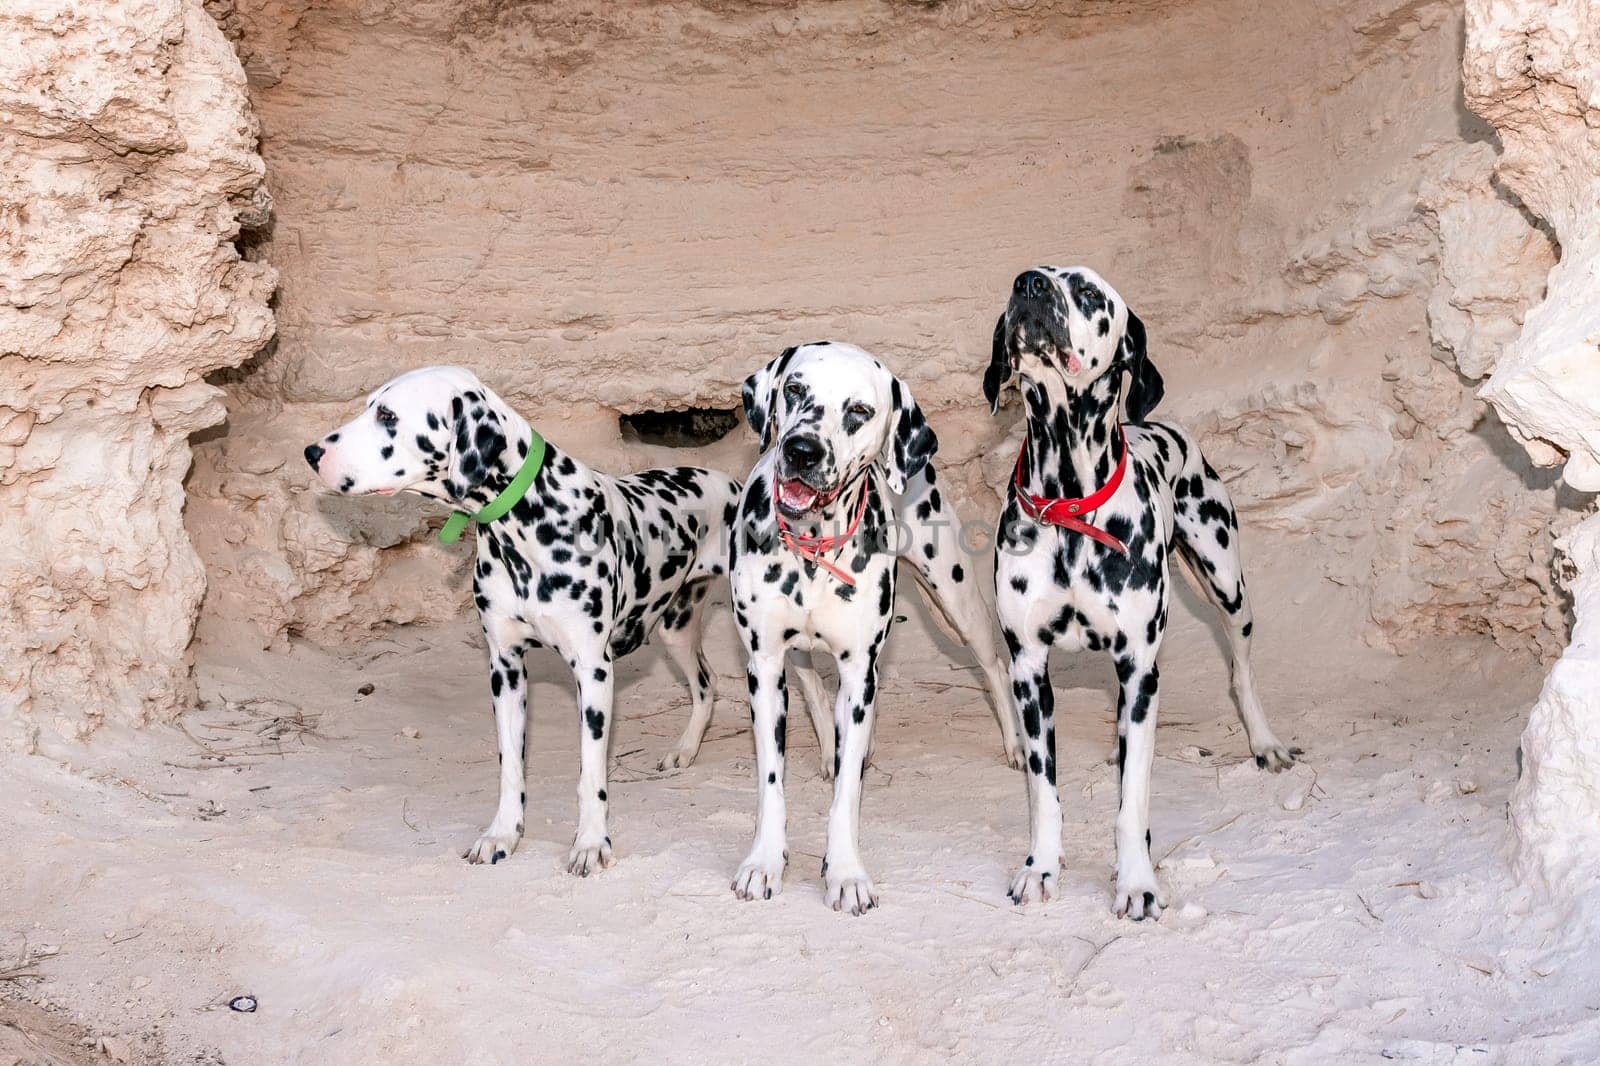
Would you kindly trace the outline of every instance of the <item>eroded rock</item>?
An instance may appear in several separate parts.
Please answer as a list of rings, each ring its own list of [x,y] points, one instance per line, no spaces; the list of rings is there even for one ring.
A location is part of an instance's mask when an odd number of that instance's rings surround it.
[[[131,0],[116,7],[65,0],[23,0],[0,11],[0,509],[6,513],[0,572],[0,730],[12,744],[32,745],[41,724],[66,737],[84,736],[110,715],[135,723],[171,716],[192,702],[189,644],[205,578],[183,524],[183,481],[190,464],[189,435],[224,418],[221,391],[202,380],[207,372],[248,360],[272,333],[273,269],[241,259],[235,245],[242,215],[260,221],[266,201],[243,74],[230,46],[197,1]]]
[[[1530,310],[1520,334],[1506,346],[1482,392],[1538,464],[1561,465],[1561,477],[1577,491],[1600,490],[1600,175],[1600,5],[1588,0],[1549,5],[1507,0],[1468,0],[1465,82],[1467,104],[1495,127],[1503,147],[1496,177],[1530,212],[1547,222],[1561,246],[1561,260],[1549,274],[1545,300]],[[1522,774],[1511,803],[1516,865],[1525,881],[1560,899],[1593,901],[1600,878],[1600,517],[1593,516],[1592,512],[1560,541],[1570,568],[1567,582],[1576,616],[1571,643],[1553,667],[1521,738]]]

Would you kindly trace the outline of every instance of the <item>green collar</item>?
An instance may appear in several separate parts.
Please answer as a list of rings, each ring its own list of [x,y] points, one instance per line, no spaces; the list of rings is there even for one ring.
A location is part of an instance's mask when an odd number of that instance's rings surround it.
[[[439,539],[445,545],[454,544],[471,520],[483,524],[499,519],[512,509],[524,496],[533,483],[542,466],[546,450],[545,441],[537,431],[531,430],[527,457],[511,482],[498,496],[474,515],[455,510],[438,533]]]

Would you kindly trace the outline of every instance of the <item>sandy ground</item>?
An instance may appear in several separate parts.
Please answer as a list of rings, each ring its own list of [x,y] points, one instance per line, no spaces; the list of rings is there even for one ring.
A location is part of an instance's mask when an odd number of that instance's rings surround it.
[[[357,647],[202,657],[203,705],[178,729],[104,735],[66,763],[15,757],[0,772],[8,854],[0,872],[0,1061],[267,1062],[878,1061],[1579,1063],[1600,1058],[1600,959],[1516,892],[1505,871],[1505,809],[1522,715],[1537,689],[1538,669],[1473,640],[1438,641],[1404,658],[1360,646],[1354,613],[1332,585],[1303,586],[1289,545],[1255,570],[1262,696],[1281,736],[1307,749],[1306,764],[1283,776],[1262,775],[1247,759],[1215,637],[1184,602],[1168,638],[1153,806],[1154,851],[1173,906],[1158,924],[1117,921],[1108,912],[1115,788],[1110,664],[1090,655],[1058,659],[1056,675],[1068,862],[1061,900],[1024,909],[1006,903],[1005,886],[1026,845],[1023,777],[1005,767],[976,676],[945,653],[917,612],[895,632],[863,817],[864,851],[884,906],[857,920],[825,909],[817,877],[829,794],[807,726],[790,730],[791,864],[784,893],[772,902],[738,903],[727,888],[753,828],[753,757],[731,622],[719,611],[711,642],[725,695],[697,765],[662,776],[653,767],[685,721],[687,696],[653,648],[625,661],[611,791],[618,865],[584,881],[561,870],[575,815],[576,733],[566,670],[555,658],[534,659],[528,837],[510,862],[473,868],[459,858],[493,808],[495,755],[475,622],[400,630]],[[256,730],[302,713],[315,733],[289,727],[277,742]],[[225,1005],[245,993],[260,1002],[248,1015]]]

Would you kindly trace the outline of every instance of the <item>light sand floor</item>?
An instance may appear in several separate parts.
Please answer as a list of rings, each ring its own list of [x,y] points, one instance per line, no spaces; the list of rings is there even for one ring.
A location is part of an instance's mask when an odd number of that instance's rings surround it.
[[[724,694],[697,764],[665,775],[653,769],[687,716],[686,694],[653,648],[624,661],[610,794],[618,865],[585,881],[562,871],[575,817],[577,738],[566,668],[553,656],[535,657],[526,839],[509,862],[474,868],[460,859],[494,806],[495,752],[475,622],[395,632],[353,648],[202,656],[203,706],[178,730],[108,731],[68,767],[44,758],[11,758],[0,773],[7,856],[0,862],[0,967],[27,948],[39,977],[0,981],[0,996],[29,999],[131,1061],[251,1063],[1001,1061],[1124,1063],[1591,1062],[1600,1047],[1600,959],[1514,889],[1505,871],[1505,802],[1516,772],[1516,739],[1540,672],[1472,639],[1439,640],[1402,657],[1366,648],[1332,585],[1296,591],[1290,553],[1255,582],[1284,592],[1259,608],[1258,675],[1276,731],[1308,754],[1291,774],[1266,776],[1249,761],[1215,638],[1183,602],[1169,634],[1153,797],[1153,852],[1173,906],[1159,923],[1116,921],[1109,912],[1115,783],[1110,663],[1093,656],[1060,657],[1055,670],[1067,851],[1061,898],[1045,906],[1011,907],[1004,890],[1026,847],[1023,776],[1005,767],[976,675],[933,638],[915,606],[893,638],[863,816],[864,852],[883,907],[854,920],[823,907],[818,873],[829,794],[809,727],[792,716],[788,785],[792,862],[780,898],[741,904],[728,887],[754,826],[753,756],[736,641],[722,609],[709,638]],[[241,993],[260,1001],[252,1015],[226,1008]]]

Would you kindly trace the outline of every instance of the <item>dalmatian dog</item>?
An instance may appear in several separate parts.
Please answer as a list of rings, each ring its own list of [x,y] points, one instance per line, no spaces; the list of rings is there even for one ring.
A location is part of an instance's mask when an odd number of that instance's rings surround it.
[[[307,462],[330,489],[342,495],[416,493],[478,515],[473,590],[489,652],[489,674],[500,762],[499,804],[489,825],[464,856],[471,863],[496,863],[514,853],[524,831],[527,674],[523,655],[543,645],[559,651],[574,674],[581,741],[577,831],[566,868],[583,877],[614,862],[607,826],[607,735],[613,719],[615,663],[659,631],[668,656],[687,677],[694,714],[709,713],[714,677],[701,651],[703,613],[711,581],[725,570],[726,530],[735,512],[740,485],[723,474],[691,467],[649,470],[619,478],[595,471],[534,434],[528,422],[470,372],[458,367],[429,367],[401,375],[370,394],[361,415],[304,449]],[[502,515],[486,521],[490,508],[538,458],[543,457],[524,494]]]
[[[1166,904],[1150,858],[1149,791],[1159,697],[1158,656],[1168,616],[1170,563],[1175,555],[1201,594],[1220,611],[1231,649],[1233,690],[1256,764],[1273,772],[1289,767],[1300,750],[1284,747],[1269,726],[1254,689],[1249,656],[1253,623],[1241,568],[1238,521],[1226,489],[1189,432],[1171,423],[1146,421],[1165,392],[1161,376],[1147,356],[1145,326],[1110,285],[1091,269],[1042,266],[1016,277],[1008,306],[994,328],[992,356],[982,384],[992,411],[998,410],[1003,385],[1017,373],[1025,406],[1028,433],[1006,495],[999,528],[995,572],[997,608],[1010,659],[1010,677],[1028,752],[1031,847],[1008,892],[1015,904],[1053,896],[1062,862],[1062,819],[1056,784],[1054,710],[1047,660],[1052,646],[1110,652],[1120,687],[1117,722],[1120,805],[1115,825],[1116,873],[1113,912],[1133,919],[1158,918]],[[1127,421],[1118,418],[1125,376]]]
[[[748,653],[748,681],[756,746],[758,806],[755,841],[731,887],[740,899],[768,899],[780,892],[787,858],[784,768],[787,709],[785,654],[791,650],[832,652],[840,684],[831,722],[814,722],[833,763],[834,788],[823,869],[826,902],[835,910],[860,915],[879,903],[858,845],[862,776],[871,746],[880,659],[894,616],[897,561],[906,560],[934,607],[934,615],[974,652],[985,671],[1007,751],[1021,765],[1005,675],[992,636],[992,615],[959,547],[953,512],[939,490],[931,460],[938,443],[909,389],[876,359],[850,344],[820,342],[787,350],[743,383],[743,409],[764,450],[745,485],[734,523],[730,569],[735,620]]]

